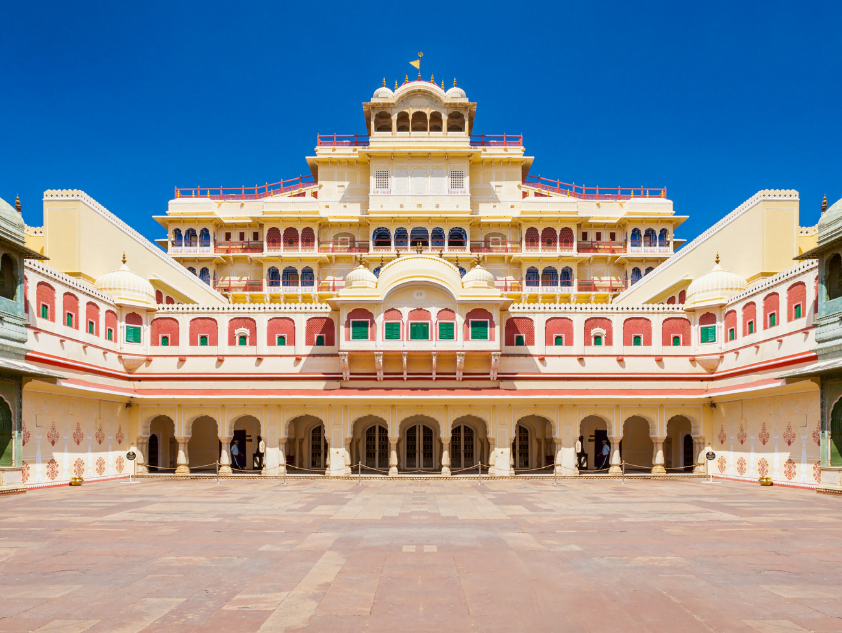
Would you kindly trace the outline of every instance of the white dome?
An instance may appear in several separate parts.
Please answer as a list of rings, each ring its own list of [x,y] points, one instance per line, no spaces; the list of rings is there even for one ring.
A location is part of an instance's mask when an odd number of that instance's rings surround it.
[[[374,91],[373,97],[374,99],[381,98],[393,98],[393,92],[387,87],[383,86]]]
[[[96,289],[111,296],[117,304],[125,304],[148,308],[156,308],[155,291],[149,281],[131,272],[125,262],[125,255],[120,268],[97,279],[95,283]]]
[[[492,288],[494,287],[495,279],[493,275],[488,271],[484,269],[481,265],[478,264],[462,277],[463,286],[466,288],[487,287]]]
[[[716,263],[713,269],[692,282],[687,289],[685,307],[693,307],[694,305],[705,304],[723,303],[736,294],[746,289],[747,283],[745,279],[738,275],[724,270],[719,264],[719,257],[717,253]]]
[[[345,278],[345,288],[375,288],[377,284],[377,279],[374,274],[361,264],[360,266],[348,273]]]
[[[458,87],[454,86],[446,91],[445,96],[447,98],[457,99],[460,98],[467,98],[464,90]]]

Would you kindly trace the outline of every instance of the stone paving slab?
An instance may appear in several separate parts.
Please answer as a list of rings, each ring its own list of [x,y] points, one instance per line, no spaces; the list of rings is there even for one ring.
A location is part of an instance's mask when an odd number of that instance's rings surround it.
[[[478,486],[476,481],[300,481],[222,480],[219,484],[195,480],[146,479],[134,484],[118,482],[39,490],[0,499],[0,631],[46,631],[53,633],[168,631],[292,631],[345,632],[413,631],[730,632],[792,633],[802,631],[842,631],[842,499],[802,490],[729,482],[708,484],[699,480],[647,481],[490,481]]]

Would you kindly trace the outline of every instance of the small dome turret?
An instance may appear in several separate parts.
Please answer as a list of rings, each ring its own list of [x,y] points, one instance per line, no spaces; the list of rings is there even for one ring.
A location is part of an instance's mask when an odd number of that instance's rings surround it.
[[[345,288],[375,288],[377,285],[377,279],[373,273],[367,269],[364,265],[360,264],[357,268],[348,273],[345,278]]]
[[[458,87],[454,86],[445,92],[445,97],[449,99],[467,99],[466,94],[464,90]]]
[[[494,288],[495,282],[495,277],[478,263],[468,272],[462,277],[463,287],[468,288]]]
[[[747,283],[745,279],[738,275],[725,270],[719,265],[719,256],[717,252],[715,265],[711,271],[701,276],[689,285],[684,308],[692,308],[702,305],[711,305],[727,302],[731,297],[747,288]]]
[[[126,263],[125,253],[122,264],[120,268],[97,279],[95,283],[96,289],[111,296],[118,305],[128,305],[150,309],[156,309],[157,305],[154,288],[149,281],[130,271]]]

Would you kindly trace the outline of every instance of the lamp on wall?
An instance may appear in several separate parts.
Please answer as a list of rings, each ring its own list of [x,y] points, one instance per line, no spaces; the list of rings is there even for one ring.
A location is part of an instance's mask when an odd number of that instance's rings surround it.
[[[716,409],[716,405],[715,402],[711,400],[709,404],[709,405],[711,409]]]

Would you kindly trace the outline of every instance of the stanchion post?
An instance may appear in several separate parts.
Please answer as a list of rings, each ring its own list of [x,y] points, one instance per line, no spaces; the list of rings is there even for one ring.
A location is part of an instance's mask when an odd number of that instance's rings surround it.
[[[361,486],[361,462],[358,461],[358,485]]]
[[[216,484],[219,484],[219,463],[218,459],[215,463],[216,471]]]
[[[480,461],[479,466],[479,478],[478,485],[481,486],[482,484],[482,464]]]
[[[553,471],[554,477],[553,485],[557,485],[557,469],[554,463],[553,467]]]
[[[624,484],[625,482],[625,462],[623,459],[622,464],[622,482],[620,483]]]

